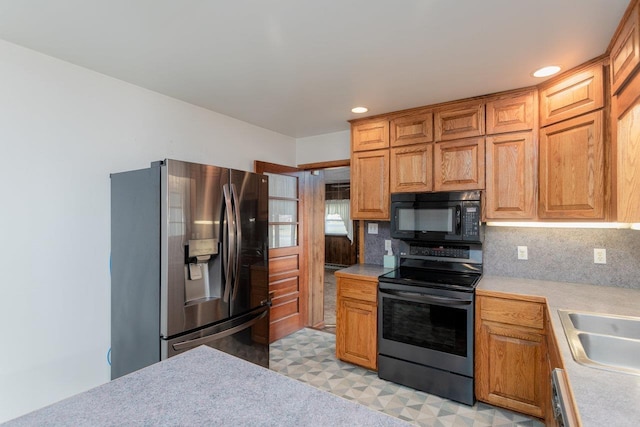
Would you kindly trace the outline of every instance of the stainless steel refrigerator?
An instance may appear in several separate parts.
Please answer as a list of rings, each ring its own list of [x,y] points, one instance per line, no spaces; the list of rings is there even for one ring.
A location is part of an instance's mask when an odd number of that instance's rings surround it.
[[[111,174],[111,375],[113,379],[203,344],[213,347],[266,367],[269,362],[268,230],[268,178],[262,175],[219,167],[172,160],[153,162],[150,168]]]

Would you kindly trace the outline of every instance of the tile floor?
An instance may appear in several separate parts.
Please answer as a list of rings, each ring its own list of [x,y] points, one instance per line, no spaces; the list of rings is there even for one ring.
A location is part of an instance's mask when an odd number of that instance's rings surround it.
[[[544,427],[540,421],[509,411],[478,402],[472,407],[398,385],[378,378],[375,372],[340,361],[335,358],[335,335],[327,332],[310,329],[303,329],[273,343],[270,348],[270,369],[313,386],[401,419],[414,425],[439,427],[516,426]]]

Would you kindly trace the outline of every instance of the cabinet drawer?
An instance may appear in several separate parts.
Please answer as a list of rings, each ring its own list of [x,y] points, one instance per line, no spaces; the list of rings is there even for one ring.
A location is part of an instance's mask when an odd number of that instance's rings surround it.
[[[377,302],[377,282],[373,282],[346,278],[338,278],[337,283],[337,294],[338,298],[351,298],[363,301],[373,302]]]
[[[544,329],[544,308],[543,304],[531,302],[490,297],[479,297],[481,320],[490,321],[539,329]]]

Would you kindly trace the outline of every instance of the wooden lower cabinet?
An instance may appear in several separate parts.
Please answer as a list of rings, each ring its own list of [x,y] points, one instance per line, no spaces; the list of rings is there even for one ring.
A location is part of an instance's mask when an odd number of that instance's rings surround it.
[[[336,331],[336,357],[341,360],[377,371],[377,278],[365,279],[356,279],[337,276],[337,308]]]
[[[475,391],[478,400],[541,418],[545,418],[549,399],[548,387],[549,383],[544,312],[544,303],[489,296],[478,295],[476,301],[476,322]]]

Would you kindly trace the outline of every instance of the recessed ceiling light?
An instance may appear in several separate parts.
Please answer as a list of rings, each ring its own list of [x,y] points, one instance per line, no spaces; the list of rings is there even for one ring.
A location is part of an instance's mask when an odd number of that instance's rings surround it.
[[[535,77],[546,77],[550,76],[559,72],[561,68],[558,66],[547,66],[539,69],[531,74]]]
[[[358,114],[365,113],[368,111],[368,108],[364,107],[353,107],[351,111]]]

